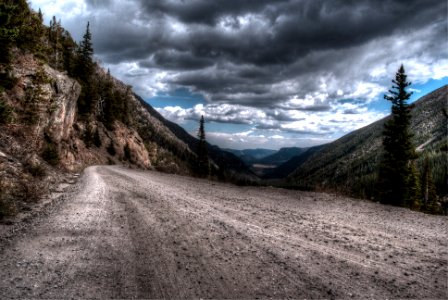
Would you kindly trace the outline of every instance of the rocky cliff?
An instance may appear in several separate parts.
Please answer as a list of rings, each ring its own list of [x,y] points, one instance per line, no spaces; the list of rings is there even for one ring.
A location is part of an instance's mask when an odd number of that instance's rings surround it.
[[[194,176],[194,167],[196,156],[194,146],[195,139],[178,126],[171,124],[175,131],[167,126],[168,122],[132,92],[130,87],[113,78],[97,65],[95,69],[95,77],[101,82],[110,80],[111,84],[108,88],[121,95],[120,101],[125,101],[128,117],[126,123],[116,120],[108,124],[104,115],[104,96],[100,94],[92,113],[87,117],[78,115],[78,102],[82,88],[78,81],[68,76],[67,72],[56,70],[29,53],[24,53],[16,49],[13,53],[13,59],[8,69],[2,72],[9,72],[8,76],[13,79],[10,87],[1,89],[1,100],[3,107],[7,107],[7,112],[0,124],[0,214],[8,214],[13,211],[18,211],[29,203],[37,200],[43,193],[47,193],[51,185],[67,179],[62,174],[69,172],[80,172],[87,166],[95,164],[123,164],[145,169],[156,169],[167,172]],[[225,165],[220,161],[212,162],[212,174],[217,175],[232,170],[233,165]],[[237,158],[239,170],[234,170],[232,174],[236,174],[245,167]]]

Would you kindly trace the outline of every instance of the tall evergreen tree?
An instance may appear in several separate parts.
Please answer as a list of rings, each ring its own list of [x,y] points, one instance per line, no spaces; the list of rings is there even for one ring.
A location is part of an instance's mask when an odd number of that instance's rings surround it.
[[[416,159],[416,153],[412,141],[413,136],[410,131],[410,122],[411,118],[409,105],[407,103],[412,93],[407,92],[406,88],[412,84],[407,81],[407,75],[402,64],[395,76],[394,84],[389,91],[390,95],[385,95],[384,98],[392,103],[391,117],[385,124],[383,134],[383,147],[384,153],[380,164],[379,179],[379,194],[381,202],[384,203],[402,206],[410,204],[411,180],[411,160]]]
[[[79,114],[83,117],[88,117],[94,109],[96,101],[98,97],[98,89],[97,80],[93,78],[94,69],[93,56],[92,36],[90,30],[90,25],[91,24],[87,23],[86,31],[80,44],[77,52],[78,56],[76,66],[76,75],[80,81],[82,86],[82,90],[80,96],[78,100],[78,108]]]
[[[49,40],[53,49],[53,55],[52,53],[53,59],[49,62],[51,62],[53,67],[57,69],[59,69],[64,66],[62,64],[61,53],[63,52],[62,37],[63,29],[61,25],[61,20],[57,21],[55,16],[54,15],[52,19],[50,22],[50,26],[48,31],[49,33]]]
[[[90,22],[87,23],[86,31],[83,37],[83,39],[80,43],[78,50],[78,74],[79,78],[83,80],[88,80],[93,73],[93,66],[94,68],[93,60],[93,56],[94,52],[92,42],[92,36],[90,30]]]
[[[207,150],[207,145],[206,141],[204,124],[205,122],[204,117],[202,114],[199,124],[198,137],[199,139],[197,155],[198,155],[198,169],[197,171],[199,175],[203,176],[207,176],[209,173],[209,162]]]
[[[69,32],[65,30],[62,30],[62,32],[61,43],[62,47],[63,69],[67,71],[70,76],[76,76],[75,72],[76,62],[76,53],[75,51],[77,47],[77,45],[72,38]]]
[[[42,24],[44,20],[42,10],[41,12],[41,8],[39,8],[38,11],[38,19],[39,19]]]

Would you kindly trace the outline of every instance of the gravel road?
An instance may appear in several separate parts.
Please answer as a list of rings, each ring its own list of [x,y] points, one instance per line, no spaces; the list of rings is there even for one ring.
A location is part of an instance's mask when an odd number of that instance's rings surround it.
[[[393,207],[326,194],[253,187],[243,187],[154,172],[138,171],[115,166],[98,166],[87,168],[71,191],[45,214],[35,218],[11,239],[2,238],[0,248],[0,298],[268,298],[416,298],[447,299],[448,258],[447,217],[427,215]]]

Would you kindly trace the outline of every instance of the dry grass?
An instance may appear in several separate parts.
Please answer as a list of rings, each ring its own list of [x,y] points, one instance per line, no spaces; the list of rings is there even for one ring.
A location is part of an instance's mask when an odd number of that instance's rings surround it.
[[[5,182],[5,181],[0,178],[0,219],[6,217],[15,215],[17,212],[16,201],[15,201],[13,196],[9,193],[10,189],[9,187]]]

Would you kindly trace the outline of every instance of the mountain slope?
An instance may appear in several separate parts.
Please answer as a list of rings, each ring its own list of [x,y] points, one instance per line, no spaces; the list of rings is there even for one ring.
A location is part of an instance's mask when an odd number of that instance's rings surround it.
[[[263,177],[265,179],[278,179],[286,177],[294,171],[306,161],[313,155],[327,145],[319,145],[321,146],[316,146],[308,148],[301,148],[305,150],[301,153],[293,157],[287,161],[281,164],[277,167],[267,172]]]
[[[261,164],[274,165],[279,165],[283,163],[284,163],[292,158],[305,152],[308,148],[289,147],[285,147],[280,149],[275,153],[273,154],[258,160],[257,163]]]
[[[249,170],[242,160],[235,155],[219,148],[219,147],[207,143],[208,151],[209,156],[220,170],[218,173],[222,176],[224,176],[223,172],[226,173],[232,173],[232,176],[239,174],[241,175],[254,176]],[[172,132],[177,138],[185,143],[191,149],[196,152],[198,145],[198,139],[192,136],[177,124],[166,119],[150,105],[139,96],[135,95],[140,103],[152,116],[158,120]]]
[[[255,163],[259,160],[276,153],[278,151],[269,149],[258,148],[256,149],[246,149],[242,150],[228,149],[222,149],[224,150],[231,153],[235,155],[247,164],[247,165],[251,165]]]
[[[378,163],[381,156],[382,132],[384,124],[387,118],[385,118],[355,131],[329,144],[302,163],[288,178],[288,183],[301,188],[329,190],[350,194],[356,196],[369,198],[374,197]],[[432,174],[438,190],[439,195],[445,195],[447,191],[446,183],[447,177],[446,161],[447,127],[447,85],[423,97],[412,104],[412,113],[411,129],[415,136],[415,147],[421,152],[416,164],[421,171],[424,161],[427,157],[432,167]]]

